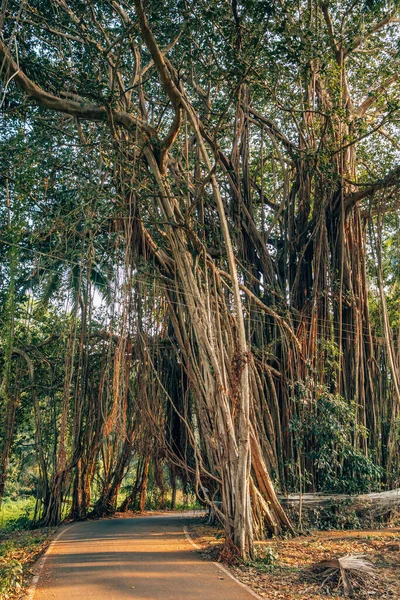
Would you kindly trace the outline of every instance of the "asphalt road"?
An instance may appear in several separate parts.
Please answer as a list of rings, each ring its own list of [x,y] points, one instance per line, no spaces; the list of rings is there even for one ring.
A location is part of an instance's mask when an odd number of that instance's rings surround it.
[[[194,521],[192,517],[173,514],[156,516],[92,521],[74,524],[66,530],[53,546],[45,561],[34,596],[34,600],[168,600],[249,600],[254,597],[213,563],[202,560],[186,538],[182,527]]]

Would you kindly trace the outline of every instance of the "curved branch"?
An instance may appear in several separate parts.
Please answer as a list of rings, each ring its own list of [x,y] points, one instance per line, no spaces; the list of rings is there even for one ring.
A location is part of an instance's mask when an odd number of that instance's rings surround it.
[[[182,96],[172,77],[165,58],[160,50],[144,13],[143,6],[141,0],[134,0],[137,16],[144,41],[152,57],[160,78],[161,83],[172,105],[175,112],[174,118],[170,128],[166,136],[161,145],[160,154],[158,161],[161,174],[165,174],[167,157],[168,151],[174,142],[179,132],[182,121]]]
[[[398,80],[398,75],[392,75],[385,80],[379,87],[374,90],[369,92],[368,95],[361,103],[355,111],[355,116],[359,118],[363,117],[368,110],[376,101],[379,97],[390,85]]]
[[[392,171],[384,178],[376,182],[365,189],[352,193],[345,197],[344,201],[344,205],[346,209],[350,208],[357,202],[367,197],[371,196],[376,192],[382,189],[385,189],[393,186],[400,185],[400,166]]]
[[[388,24],[399,22],[399,19],[397,18],[397,14],[391,14],[375,24],[368,32],[363,35],[357,36],[350,47],[346,48],[344,52],[344,58],[349,54],[355,50],[368,38],[375,33],[379,31],[383,28]]]
[[[109,120],[110,112],[107,107],[89,103],[79,102],[75,100],[65,98],[61,98],[47,92],[31,80],[21,69],[14,60],[9,50],[0,38],[0,57],[7,69],[8,75],[13,77],[13,81],[31,98],[35,100],[38,105],[48,109],[77,117],[84,120],[105,122]],[[138,125],[150,135],[154,135],[154,130],[148,125],[136,117],[124,111],[111,111],[113,122],[120,125],[126,129],[131,130]]]
[[[257,120],[267,126],[271,134],[277,139],[281,141],[288,151],[296,151],[298,150],[295,144],[292,142],[282,133],[274,122],[259,113],[253,108],[249,107],[249,113]]]

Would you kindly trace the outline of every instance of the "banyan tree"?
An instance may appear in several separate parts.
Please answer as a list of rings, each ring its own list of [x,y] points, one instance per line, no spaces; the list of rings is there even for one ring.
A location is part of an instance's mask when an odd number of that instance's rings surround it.
[[[31,377],[41,492],[44,500],[43,523],[58,522],[66,489],[72,489],[72,516],[77,519],[90,512],[91,483],[98,467],[102,472],[102,496],[91,508],[96,515],[116,509],[118,492],[133,456],[137,457],[137,478],[123,506],[143,506],[150,464],[163,494],[166,463],[174,486],[177,476],[192,484],[201,500],[212,507],[240,556],[252,555],[254,537],[295,531],[277,499],[277,491],[321,489],[328,481],[330,460],[338,476],[393,485],[398,475],[399,349],[385,298],[383,238],[393,234],[398,209],[399,11],[396,2],[338,2],[190,1],[57,0],[21,2],[7,0],[0,43],[3,124],[2,141],[11,143],[21,130],[34,141],[33,152],[53,153],[54,170],[46,168],[43,155],[31,166],[34,182],[20,182],[21,167],[8,156],[2,156],[2,186],[8,191],[9,221],[3,226],[8,286],[5,301],[11,312],[19,276],[13,274],[14,249],[29,246],[31,289],[39,288],[40,268],[34,261],[43,255],[60,282],[68,268],[76,289],[63,351],[60,433],[53,465],[48,465],[40,435],[41,407],[35,396],[33,347],[22,347],[12,326],[3,354],[4,421],[11,432],[16,407],[10,363]],[[107,300],[114,313],[103,328],[93,324],[96,298],[91,281],[101,279],[101,264],[111,271],[117,293]],[[85,198],[73,197],[63,225],[50,215],[62,188],[68,189],[68,169],[71,187],[80,178]],[[17,236],[10,242],[18,198],[35,198],[36,205],[24,224],[19,218]],[[59,264],[63,235],[74,226],[74,252]],[[0,486],[4,480],[12,440],[6,438],[1,458]],[[31,224],[49,229],[40,244],[29,238]],[[378,323],[370,308],[379,303],[383,320]],[[324,446],[327,433],[334,422],[338,426]]]

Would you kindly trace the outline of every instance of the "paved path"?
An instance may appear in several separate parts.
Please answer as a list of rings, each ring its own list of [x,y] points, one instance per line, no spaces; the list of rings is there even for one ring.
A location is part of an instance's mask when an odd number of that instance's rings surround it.
[[[47,557],[34,596],[34,600],[168,600],[255,600],[252,595],[211,562],[202,561],[185,536],[183,527],[193,522],[193,518],[177,514],[157,516],[90,521],[71,525],[55,543]]]

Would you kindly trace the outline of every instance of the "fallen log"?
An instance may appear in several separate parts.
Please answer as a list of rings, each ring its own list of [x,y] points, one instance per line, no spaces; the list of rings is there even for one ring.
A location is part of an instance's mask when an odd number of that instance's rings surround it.
[[[351,502],[352,508],[362,508],[368,503],[390,507],[400,503],[400,487],[398,489],[375,493],[357,495],[335,494],[314,493],[296,494],[291,494],[279,497],[281,504],[297,507],[301,504],[311,508],[325,505],[342,504],[347,501]]]
[[[300,529],[304,528],[328,530],[333,529],[365,529],[392,526],[397,526],[400,522],[400,489],[383,492],[357,495],[309,493],[303,495],[295,494],[280,497],[281,504]]]

